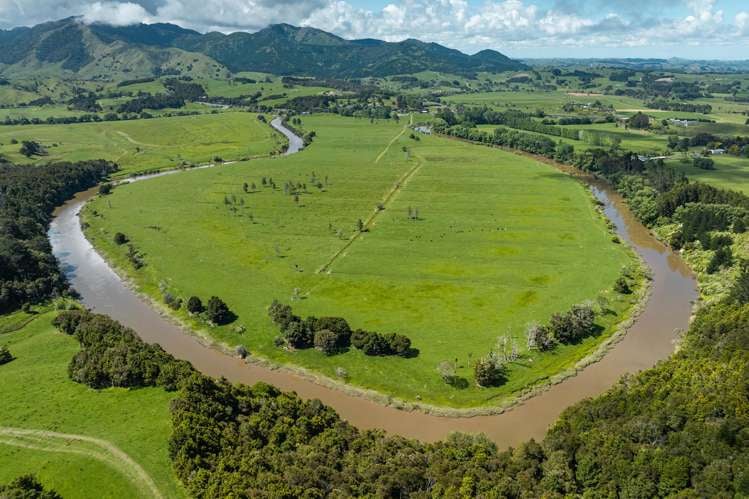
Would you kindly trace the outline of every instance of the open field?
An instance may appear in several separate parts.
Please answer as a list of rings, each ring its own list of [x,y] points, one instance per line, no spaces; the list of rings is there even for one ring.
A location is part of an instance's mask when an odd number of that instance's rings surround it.
[[[646,132],[640,132],[618,128],[613,124],[607,124],[581,125],[570,125],[566,128],[577,130],[587,130],[593,132],[587,136],[583,133],[583,140],[578,140],[536,132],[521,130],[522,133],[543,136],[557,142],[561,142],[572,145],[577,152],[595,148],[607,147],[606,137],[618,137],[621,141],[620,148],[640,153],[652,153],[663,154],[666,150],[667,143],[665,137]],[[491,133],[497,128],[510,128],[503,125],[478,125],[478,129]],[[596,146],[591,138],[595,132],[605,141]]]
[[[282,140],[268,125],[257,120],[257,114],[239,112],[224,113],[142,120],[60,125],[0,126],[0,153],[15,163],[44,163],[52,161],[75,161],[89,159],[105,159],[116,161],[121,167],[121,175],[145,170],[178,166],[181,162],[196,163],[207,162],[218,156],[225,160],[234,160],[266,154],[279,148]],[[12,144],[13,140],[20,142],[24,140],[36,140],[48,150],[49,155],[28,159],[19,153],[20,144]]]
[[[56,331],[50,323],[55,313],[43,312],[19,330],[15,329],[26,322],[26,314],[20,313],[0,317],[0,345],[7,345],[16,359],[0,367],[0,397],[4,403],[0,415],[0,483],[4,483],[19,475],[34,472],[47,487],[53,488],[66,497],[97,498],[146,497],[183,497],[182,489],[173,475],[168,455],[167,442],[171,429],[169,403],[173,396],[160,388],[94,390],[69,380],[67,373],[68,363],[79,347],[77,341]]]
[[[703,170],[692,166],[691,161],[684,163],[679,159],[670,160],[668,163],[680,171],[683,171],[689,178],[711,184],[722,188],[740,191],[749,195],[749,159],[726,155],[712,157],[715,163],[715,170]]]
[[[623,108],[643,107],[642,102],[632,97],[604,95],[579,95],[579,93],[562,91],[544,92],[535,92],[527,91],[511,92],[489,92],[451,95],[442,99],[451,104],[482,105],[499,109],[507,107],[515,107],[531,111],[541,109],[550,114],[562,112],[562,106],[566,103],[571,102],[583,104],[587,104],[599,101],[604,104],[611,105],[616,109]]]
[[[120,268],[126,270],[143,291],[161,300],[160,283],[178,297],[220,295],[239,316],[235,324],[209,330],[214,338],[230,345],[244,344],[250,352],[279,362],[299,365],[333,377],[337,366],[346,369],[351,384],[378,390],[405,399],[456,407],[491,405],[559,371],[590,353],[624,316],[632,301],[609,291],[622,268],[631,261],[624,247],[612,243],[610,234],[584,187],[573,179],[537,161],[492,149],[434,137],[414,141],[400,124],[326,116],[304,117],[304,129],[318,132],[312,147],[292,157],[260,160],[159,178],[118,188],[110,197],[93,200],[84,213],[90,239]],[[291,303],[298,315],[343,316],[353,327],[408,335],[419,352],[415,358],[367,357],[357,350],[329,357],[313,350],[291,352],[274,346],[277,329],[267,317],[266,308],[274,298]],[[600,292],[608,296],[613,314],[601,317],[604,334],[545,354],[527,352],[524,327],[532,321],[542,321],[576,303],[595,298]],[[471,362],[492,350],[499,334],[514,339],[523,357],[510,366],[509,381],[501,387],[481,390],[470,384],[463,389],[446,386],[435,371],[441,360],[456,360],[461,377],[472,380]],[[143,255],[147,266],[135,272],[128,262],[124,247],[113,244],[114,232],[123,232]],[[286,181],[308,184],[298,203],[282,189]],[[178,316],[200,330],[207,327],[179,311]],[[355,228],[360,218],[370,230],[360,235]],[[278,188],[262,187],[262,178],[272,178]],[[244,182],[257,185],[257,192],[243,193]],[[419,210],[418,220],[408,219],[409,208]],[[246,333],[235,332],[236,325],[245,325]],[[383,203],[383,211],[375,212],[376,203]]]

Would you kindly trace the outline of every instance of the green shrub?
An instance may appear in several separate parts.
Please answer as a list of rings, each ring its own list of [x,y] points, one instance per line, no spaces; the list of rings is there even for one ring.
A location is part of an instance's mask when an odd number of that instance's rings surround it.
[[[331,355],[335,353],[339,350],[338,343],[338,336],[335,332],[324,329],[323,330],[319,330],[314,333],[314,345],[317,350],[319,350],[327,355]]]
[[[128,239],[126,235],[120,232],[115,233],[115,234],[113,239],[115,244],[120,245],[122,245],[128,242]]]
[[[192,296],[188,299],[186,309],[191,314],[199,314],[204,311],[204,307],[200,298],[196,296]]]
[[[3,345],[0,349],[0,365],[2,365],[10,362],[15,359],[14,358],[7,346]]]
[[[205,310],[206,318],[215,325],[222,325],[228,323],[233,319],[233,315],[226,304],[219,298],[213,295],[208,302]]]

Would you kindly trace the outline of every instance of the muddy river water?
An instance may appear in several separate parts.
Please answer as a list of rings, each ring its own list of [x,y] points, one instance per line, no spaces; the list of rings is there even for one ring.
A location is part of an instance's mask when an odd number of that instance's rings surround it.
[[[540,439],[565,408],[583,399],[602,393],[623,375],[650,367],[673,352],[678,332],[687,328],[693,303],[697,298],[696,283],[690,271],[679,256],[659,242],[634,218],[619,195],[600,182],[590,181],[593,193],[604,205],[605,214],[615,223],[619,236],[633,247],[651,269],[653,281],[650,299],[642,312],[623,338],[599,361],[502,414],[470,417],[439,416],[417,411],[405,411],[322,385],[290,371],[253,365],[206,345],[163,316],[127,286],[86,239],[81,228],[78,214],[85,202],[97,194],[97,188],[82,192],[57,209],[49,230],[49,237],[53,250],[73,288],[78,292],[84,305],[99,313],[105,314],[135,330],[144,341],[158,344],[174,356],[188,361],[205,374],[248,384],[263,381],[306,398],[316,398],[331,406],[345,419],[359,428],[381,428],[389,433],[430,441],[442,439],[452,432],[484,433],[501,447],[518,444],[532,437]],[[276,119],[271,124],[290,139],[288,155],[302,149],[302,141]]]

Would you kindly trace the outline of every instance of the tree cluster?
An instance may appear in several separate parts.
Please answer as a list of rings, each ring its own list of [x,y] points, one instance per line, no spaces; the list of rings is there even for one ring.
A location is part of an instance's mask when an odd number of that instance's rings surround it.
[[[36,477],[32,475],[23,475],[16,478],[7,484],[0,484],[0,497],[6,499],[62,499],[62,496],[53,490],[45,489]]]
[[[91,187],[117,168],[114,164],[103,161],[88,161],[77,163],[63,163],[41,166],[17,166],[0,162],[0,314],[12,311],[27,302],[37,303],[66,291],[67,286],[60,272],[57,261],[52,254],[46,233],[53,209],[77,192]]]
[[[530,326],[527,331],[527,338],[528,346],[544,352],[553,349],[558,343],[567,344],[576,343],[596,332],[595,313],[592,307],[588,305],[575,305],[565,313],[557,313],[553,314],[548,325],[535,324]]]
[[[168,390],[176,390],[184,378],[193,371],[189,363],[175,359],[156,344],[145,344],[133,331],[104,315],[95,314],[85,310],[72,310],[60,313],[54,320],[54,325],[63,333],[74,336],[81,343],[81,350],[74,356],[69,365],[68,372],[71,379],[94,388],[161,386]]]
[[[281,343],[297,349],[302,349],[314,347],[326,354],[330,355],[344,351],[352,345],[367,355],[379,356],[390,355],[409,356],[414,353],[410,339],[402,335],[394,333],[386,334],[366,331],[359,329],[353,331],[345,319],[338,317],[319,317],[310,316],[305,319],[293,314],[291,306],[274,301],[269,308],[269,317],[279,328],[281,332]]]

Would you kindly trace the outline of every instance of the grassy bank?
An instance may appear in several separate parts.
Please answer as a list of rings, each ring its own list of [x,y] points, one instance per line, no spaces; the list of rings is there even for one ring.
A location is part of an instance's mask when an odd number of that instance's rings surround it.
[[[0,398],[4,407],[0,414],[0,484],[22,474],[34,472],[46,486],[55,489],[64,497],[98,498],[145,497],[152,495],[144,485],[146,480],[136,471],[139,467],[153,482],[162,497],[181,497],[185,495],[173,474],[166,444],[171,431],[169,404],[173,397],[160,388],[95,390],[68,380],[67,365],[79,347],[77,341],[56,331],[50,324],[55,312],[42,312],[29,322],[30,317],[20,312],[0,318],[0,345],[7,345],[16,359],[0,367]],[[137,464],[135,468],[109,447],[116,447]],[[18,435],[7,429],[34,430],[41,434]],[[81,440],[80,436],[95,438],[96,442]]]

